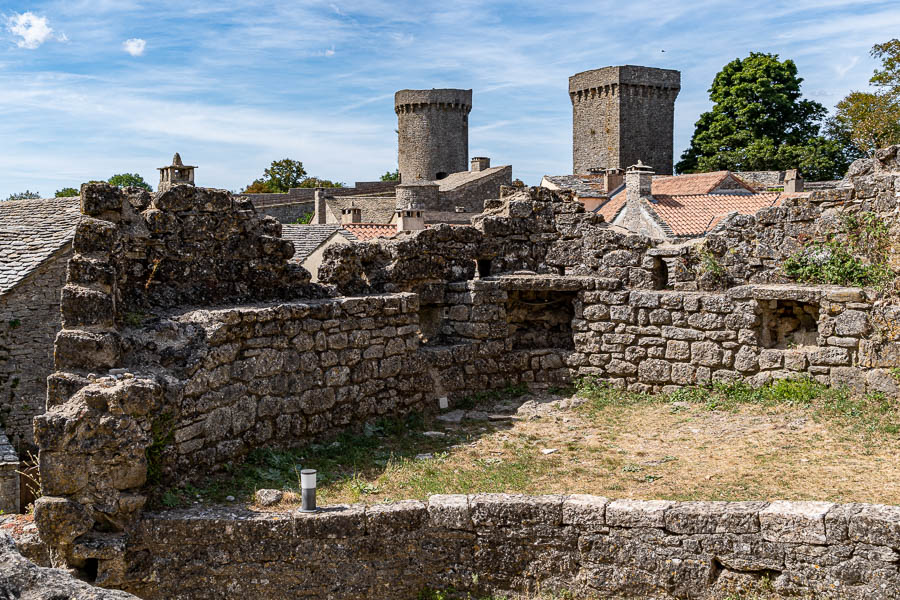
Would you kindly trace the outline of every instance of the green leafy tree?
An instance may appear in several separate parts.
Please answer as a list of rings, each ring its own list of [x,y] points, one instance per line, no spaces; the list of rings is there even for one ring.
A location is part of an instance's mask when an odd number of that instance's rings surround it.
[[[302,162],[287,158],[272,162],[269,168],[265,169],[263,177],[255,180],[244,189],[243,193],[286,193],[292,188],[311,188],[322,187],[335,188],[344,187],[344,183],[308,176]]]
[[[79,190],[71,187],[65,187],[55,192],[55,197],[72,197],[79,196],[80,194]]]
[[[381,181],[399,181],[400,177],[399,168],[392,172],[388,171],[380,177]]]
[[[273,161],[268,169],[264,170],[264,179],[275,192],[288,192],[290,188],[298,187],[307,175],[302,162],[286,158],[281,160]]]
[[[126,173],[121,174],[117,174],[110,177],[107,182],[112,185],[124,188],[125,187],[135,187],[144,189],[148,191],[153,191],[151,186],[144,180],[142,176],[136,173],[132,174]]]
[[[332,182],[332,181],[315,177],[308,177],[301,182],[297,187],[304,188],[341,188],[346,186],[343,182]]]
[[[31,199],[40,199],[41,197],[40,192],[33,192],[26,190],[25,192],[17,193],[10,194],[6,199],[8,201],[22,200]]]
[[[870,156],[879,148],[900,143],[900,40],[894,39],[882,44],[875,45],[870,52],[873,57],[882,61],[881,68],[876,70],[869,82],[876,88],[873,92],[853,91],[837,104],[835,113],[829,124],[832,135],[853,145],[859,155]]]
[[[714,104],[712,110],[702,114],[696,124],[690,147],[684,152],[676,168],[680,173],[703,172],[721,170],[777,170],[799,168],[806,178],[827,179],[842,176],[849,164],[839,140],[825,138],[820,131],[826,111],[822,104],[801,98],[800,86],[802,81],[792,60],[780,61],[776,54],[752,53],[747,58],[732,60],[717,74],[709,90],[710,98]]]

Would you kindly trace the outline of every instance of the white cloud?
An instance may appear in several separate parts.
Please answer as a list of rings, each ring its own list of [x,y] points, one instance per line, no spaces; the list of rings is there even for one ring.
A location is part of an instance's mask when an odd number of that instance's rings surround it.
[[[333,46],[329,49],[325,50],[324,54],[327,58],[328,57],[334,56],[335,52],[334,46]]]
[[[124,51],[134,57],[143,56],[146,46],[146,40],[139,38],[131,38],[122,43]]]
[[[129,54],[134,57],[142,56],[146,47],[146,40],[139,38],[132,38],[123,42],[123,49]]]
[[[30,12],[26,12],[21,14],[15,14],[7,19],[8,30],[15,35],[21,37],[17,42],[18,47],[28,49],[36,49],[45,42],[53,38],[53,29],[49,26],[47,17],[40,17]],[[67,41],[65,35],[61,35],[60,41]]]

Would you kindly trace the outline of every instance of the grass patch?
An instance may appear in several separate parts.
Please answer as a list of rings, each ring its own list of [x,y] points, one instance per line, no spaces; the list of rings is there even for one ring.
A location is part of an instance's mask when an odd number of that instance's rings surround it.
[[[715,383],[705,386],[681,388],[669,394],[642,394],[617,390],[606,384],[587,379],[580,381],[577,387],[578,394],[589,401],[580,408],[587,416],[597,418],[610,408],[660,404],[670,405],[672,412],[679,412],[684,403],[700,405],[710,411],[734,411],[746,405],[774,408],[800,408],[809,410],[814,417],[834,422],[850,431],[870,435],[893,436],[900,432],[900,402],[879,393],[855,396],[845,387],[829,387],[807,378],[788,380],[779,380],[760,387],[753,387],[741,382]]]
[[[418,416],[369,424],[361,431],[344,434],[331,441],[295,449],[258,449],[223,475],[197,485],[158,491],[154,502],[169,507],[224,501],[231,495],[238,501],[251,501],[256,489],[273,488],[286,491],[282,509],[299,503],[299,470],[310,467],[318,471],[318,498],[321,505],[428,498],[431,494],[499,492],[532,494],[583,493],[622,498],[658,498],[676,500],[751,500],[775,498],[845,502],[900,502],[900,467],[892,457],[900,432],[900,405],[897,400],[876,394],[857,396],[842,388],[829,388],[809,379],[779,381],[756,389],[740,383],[720,383],[662,394],[633,394],[587,379],[577,383],[576,397],[571,402],[555,395],[535,393],[513,402],[521,388],[485,392],[461,404],[495,413],[502,405],[512,419],[503,421],[465,420],[457,425]]]

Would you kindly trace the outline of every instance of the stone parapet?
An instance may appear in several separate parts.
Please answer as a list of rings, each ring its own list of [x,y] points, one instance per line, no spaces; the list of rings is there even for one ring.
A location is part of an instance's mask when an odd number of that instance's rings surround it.
[[[427,502],[407,501],[375,506],[331,506],[314,513],[259,513],[236,509],[215,508],[145,514],[127,542],[123,588],[147,599],[330,597],[336,600],[374,598],[403,600],[416,597],[425,589],[449,589],[479,595],[528,592],[567,593],[574,598],[625,597],[698,598],[767,590],[776,597],[809,596],[819,598],[884,600],[897,598],[900,581],[896,566],[900,550],[900,507],[810,502],[689,502],[618,500],[582,495],[533,497],[501,494],[432,496]],[[266,576],[247,577],[263,567]]]

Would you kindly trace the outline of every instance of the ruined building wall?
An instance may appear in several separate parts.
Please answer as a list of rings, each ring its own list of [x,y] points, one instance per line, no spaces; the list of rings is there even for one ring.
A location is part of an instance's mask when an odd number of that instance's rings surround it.
[[[670,175],[673,171],[674,104],[680,88],[680,72],[672,70],[627,65],[618,67],[608,67],[576,74],[569,79],[569,93],[573,106],[573,173],[586,175],[591,168],[626,168],[640,161],[652,167],[657,174]]]
[[[478,213],[483,212],[485,199],[494,199],[500,197],[500,187],[512,185],[512,166],[506,166],[487,176],[478,178],[450,190],[440,192],[439,206],[435,210],[454,212],[458,207],[462,207],[465,212]]]
[[[123,558],[128,575],[124,588],[147,599],[266,598],[311,598],[408,600],[428,589],[453,589],[479,597],[501,593],[554,592],[583,599],[612,596],[692,599],[758,593],[849,600],[886,600],[895,598],[900,582],[896,564],[900,543],[900,507],[820,502],[686,502],[615,500],[585,495],[532,497],[497,494],[467,496],[432,496],[427,503],[411,501],[371,506],[335,506],[311,515],[299,513],[258,513],[229,509],[198,509],[147,514],[136,527]]]
[[[400,90],[395,95],[395,111],[398,116],[398,162],[402,183],[411,183],[418,180],[433,180],[440,179],[451,173],[468,170],[468,115],[472,107],[472,90],[448,89]]]
[[[139,522],[149,481],[190,480],[259,446],[294,445],[378,415],[433,408],[438,397],[454,398],[509,383],[556,384],[586,374],[638,392],[741,377],[755,382],[807,373],[826,383],[848,383],[859,390],[897,392],[889,369],[900,364],[896,347],[882,344],[872,298],[865,289],[759,283],[707,291],[672,288],[705,285],[680,247],[672,257],[648,238],[612,229],[568,195],[537,189],[523,190],[492,203],[473,227],[440,226],[386,240],[327,249],[320,273],[322,286],[309,285],[309,274],[287,265],[290,252],[274,221],[258,218],[250,207],[221,192],[180,187],[166,194],[125,196],[107,185],[82,190],[87,216],[79,227],[62,302],[63,328],[56,343],[57,372],[50,378],[49,411],[34,422],[46,496],[36,504],[35,521],[58,561],[85,571],[98,560],[97,580],[105,585],[124,585],[128,574],[111,549],[127,543],[124,535]],[[751,240],[744,262],[752,267],[757,244]],[[755,234],[763,240],[769,227],[763,223]],[[792,221],[776,225],[792,234]],[[862,187],[854,193],[865,206]]]
[[[0,429],[4,429],[10,440],[22,456],[34,450],[32,418],[45,410],[47,377],[53,372],[53,351],[54,339],[60,328],[60,291],[65,281],[67,261],[71,255],[70,246],[49,260],[22,282],[0,298]]]

